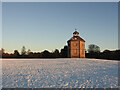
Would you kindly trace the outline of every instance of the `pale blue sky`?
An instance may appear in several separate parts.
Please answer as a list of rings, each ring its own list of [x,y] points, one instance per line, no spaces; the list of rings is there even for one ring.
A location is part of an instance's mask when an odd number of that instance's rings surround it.
[[[118,9],[117,2],[109,3],[111,2],[101,2],[92,3],[94,2],[88,3],[89,2],[82,3],[84,2],[78,2],[74,3],[74,2],[69,3],[55,2],[57,3],[49,2],[44,3],[42,2],[37,3],[39,2],[34,3],[32,2],[14,3],[10,2],[6,3],[4,1],[2,8],[3,22],[2,20],[3,30],[3,48],[5,48],[6,52],[12,52],[16,49],[20,51],[21,51],[22,46],[24,46],[32,51],[40,52],[46,49],[50,51],[51,51],[57,48],[59,50],[65,46],[63,45],[67,45],[67,40],[71,38],[75,28],[77,28],[79,32],[81,37],[86,40],[86,48],[87,50],[89,44],[94,44],[99,45],[102,51],[106,49],[114,50],[118,48]]]

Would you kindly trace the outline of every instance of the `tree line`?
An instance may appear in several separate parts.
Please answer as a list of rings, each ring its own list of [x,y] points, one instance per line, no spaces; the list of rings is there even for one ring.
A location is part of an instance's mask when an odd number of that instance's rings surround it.
[[[9,54],[8,52],[7,54],[3,48],[0,50],[1,55],[2,53],[2,58],[67,58],[67,46],[63,46],[65,47],[61,49],[59,53],[59,51],[60,50],[56,49],[52,52],[47,51],[49,50],[45,50],[42,52],[32,52],[29,48],[26,52],[26,49],[24,45],[21,50],[21,54],[18,50],[14,50],[14,53]]]
[[[68,58],[68,46],[63,46],[65,47],[61,49],[59,53],[59,51],[60,50],[56,49],[52,52],[47,51],[49,50],[45,50],[42,52],[32,52],[29,48],[26,52],[26,49],[24,45],[21,50],[21,54],[20,52],[17,51],[19,50],[14,50],[14,53],[8,54],[10,53],[5,53],[5,49],[4,51],[3,47],[0,51],[2,58]],[[85,50],[85,54],[86,58],[90,58],[103,59],[116,60],[120,60],[120,50],[116,50],[112,51],[108,50],[104,50],[103,52],[100,51],[100,47],[94,44],[91,44],[89,45],[87,50]]]
[[[100,51],[100,47],[96,45],[92,44],[91,43],[88,47],[88,51],[87,49],[88,52],[86,52],[86,57],[89,58],[103,59],[116,60],[120,60],[120,50],[116,50],[112,51],[108,50],[107,49],[102,52]]]

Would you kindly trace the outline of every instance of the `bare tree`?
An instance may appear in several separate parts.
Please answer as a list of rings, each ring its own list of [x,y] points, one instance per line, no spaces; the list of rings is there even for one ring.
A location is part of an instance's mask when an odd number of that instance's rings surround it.
[[[29,55],[31,51],[30,48],[29,50],[28,48],[27,55]]]
[[[19,57],[20,55],[18,51],[19,50],[14,50],[14,55],[15,57]]]
[[[88,52],[91,53],[99,53],[100,51],[100,47],[96,45],[92,44],[91,43],[88,47]]]
[[[58,49],[54,49],[56,50],[52,53],[54,53],[54,57],[59,57],[59,50]]]
[[[21,55],[24,55],[22,56],[26,55],[26,50],[25,46],[23,46],[21,51]]]

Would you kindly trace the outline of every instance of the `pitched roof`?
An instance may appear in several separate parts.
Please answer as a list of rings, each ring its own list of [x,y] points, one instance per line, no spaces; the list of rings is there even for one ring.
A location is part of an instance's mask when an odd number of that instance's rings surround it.
[[[67,42],[72,41],[77,41],[75,40],[84,41],[84,42],[86,41],[79,36],[74,36],[67,41]]]
[[[79,34],[79,31],[78,33],[76,29],[75,32],[72,34]]]

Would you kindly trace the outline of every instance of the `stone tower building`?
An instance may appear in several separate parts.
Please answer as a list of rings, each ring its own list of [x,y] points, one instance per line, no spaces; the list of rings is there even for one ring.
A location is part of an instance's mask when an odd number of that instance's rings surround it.
[[[76,28],[74,34],[73,32],[73,37],[71,39],[67,41],[68,45],[68,57],[73,58],[85,58],[85,40],[84,40],[79,36],[79,32],[77,32]]]

